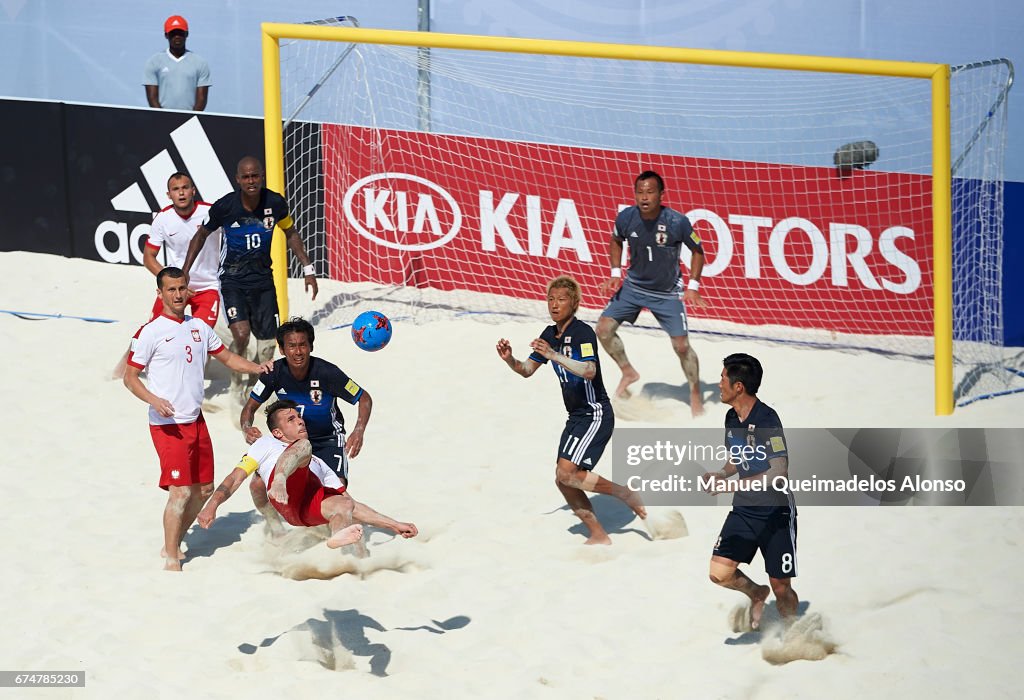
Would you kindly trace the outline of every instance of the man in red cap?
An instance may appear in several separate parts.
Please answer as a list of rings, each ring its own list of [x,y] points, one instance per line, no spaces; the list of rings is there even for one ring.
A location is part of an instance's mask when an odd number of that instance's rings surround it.
[[[144,83],[148,105],[155,108],[203,111],[207,103],[209,87],[211,83],[209,67],[206,60],[185,48],[189,27],[185,17],[175,15],[167,18],[164,24],[164,33],[168,43],[168,49],[156,54],[149,59],[144,70]]]

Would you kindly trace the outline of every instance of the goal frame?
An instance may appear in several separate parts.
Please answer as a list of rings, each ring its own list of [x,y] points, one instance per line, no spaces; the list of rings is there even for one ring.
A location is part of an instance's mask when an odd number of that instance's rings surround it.
[[[300,24],[262,23],[265,152],[267,187],[284,194],[284,159],[280,69],[280,40],[287,39],[451,49],[497,53],[519,53],[652,62],[697,64],[748,68],[865,75],[929,80],[931,88],[932,191],[932,216],[934,371],[934,406],[936,415],[950,415],[954,410],[953,367],[952,208],[951,136],[950,131],[950,64],[683,48],[503,37]],[[286,242],[282,233],[275,228],[272,257],[280,317],[288,317]]]

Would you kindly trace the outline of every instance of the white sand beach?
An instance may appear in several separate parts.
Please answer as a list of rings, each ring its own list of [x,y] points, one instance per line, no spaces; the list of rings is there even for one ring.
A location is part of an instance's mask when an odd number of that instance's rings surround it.
[[[346,330],[318,326],[314,353],[338,364],[370,391],[375,402],[362,453],[351,463],[352,495],[385,513],[418,524],[421,535],[409,541],[372,530],[368,558],[359,560],[326,548],[314,533],[295,531],[280,544],[269,541],[244,487],[222,507],[212,529],[189,532],[183,573],[162,571],[160,518],[167,495],[156,486],[159,468],[147,428],[146,406],[108,375],[153,303],[153,277],[144,269],[23,253],[0,253],[0,309],[112,319],[114,323],[0,314],[0,332],[10,355],[4,363],[4,445],[1,498],[0,670],[85,671],[86,687],[70,689],[0,689],[0,698],[909,698],[1018,697],[1016,667],[1022,651],[1024,507],[804,507],[799,516],[800,576],[793,581],[805,614],[824,628],[802,635],[809,648],[783,643],[770,606],[762,634],[732,632],[728,618],[743,596],[710,583],[707,559],[729,507],[680,508],[688,534],[654,541],[627,508],[608,496],[593,499],[615,544],[592,548],[553,483],[555,448],[565,417],[556,380],[546,368],[527,381],[511,373],[494,352],[497,338],[508,337],[519,358],[549,320],[490,324],[455,318],[420,325],[396,322],[393,342],[381,353],[360,352]],[[633,407],[619,411],[620,424],[721,427],[725,412],[716,392],[721,357],[740,350],[758,356],[767,372],[759,396],[777,410],[787,427],[1021,427],[1024,394],[978,402],[947,417],[934,417],[931,364],[887,357],[696,335],[708,414],[694,421],[678,387],[684,380],[665,336],[625,330],[622,338],[646,388]],[[227,475],[247,447],[237,426],[239,406],[222,393],[211,395],[205,407],[216,454],[216,483]],[[303,296],[299,279],[292,290],[292,313],[310,315],[341,286],[326,280],[316,303]],[[746,570],[758,583],[767,581],[760,556]],[[614,388],[619,372],[604,355],[605,383]],[[833,652],[821,659],[770,663],[823,650]],[[650,518],[665,523],[674,509],[656,506]],[[611,477],[610,448],[596,471]],[[227,375],[214,363],[214,390]]]

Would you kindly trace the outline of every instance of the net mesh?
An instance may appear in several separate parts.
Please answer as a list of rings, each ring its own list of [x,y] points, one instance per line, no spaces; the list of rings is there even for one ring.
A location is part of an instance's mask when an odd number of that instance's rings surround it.
[[[607,300],[597,290],[609,271],[608,241],[617,210],[632,203],[632,179],[642,170],[655,169],[666,179],[665,205],[689,215],[707,256],[701,287],[710,308],[689,310],[690,331],[891,352],[931,359],[933,318],[931,87],[926,80],[857,75],[312,41],[281,41],[287,194],[320,274],[352,284],[352,292],[333,299],[320,314],[339,325],[369,307],[418,322],[459,314],[490,318],[546,316],[541,300],[548,279],[570,273],[583,285],[583,318],[594,321]],[[1002,390],[1020,379],[1021,361],[1002,347],[1003,162],[1010,64],[996,60],[951,70],[954,251],[954,353],[960,402]],[[654,318],[644,313],[637,325],[656,329]]]

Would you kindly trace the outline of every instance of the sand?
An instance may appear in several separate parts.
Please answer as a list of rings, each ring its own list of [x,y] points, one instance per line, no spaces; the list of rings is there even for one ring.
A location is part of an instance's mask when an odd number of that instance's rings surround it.
[[[339,364],[372,393],[375,405],[362,454],[352,462],[352,494],[383,512],[419,525],[421,536],[409,541],[372,530],[367,560],[328,550],[317,532],[293,531],[283,542],[270,542],[244,488],[228,501],[211,529],[189,533],[183,574],[162,572],[160,518],[166,495],[155,486],[158,472],[143,405],[108,374],[152,304],[152,278],[145,270],[25,253],[0,253],[0,309],[112,319],[115,323],[0,316],[0,332],[11,354],[5,364],[3,488],[0,670],[85,671],[85,688],[32,691],[31,697],[270,698],[295,697],[708,698],[1016,697],[1016,666],[1023,647],[1019,631],[1024,508],[802,508],[799,521],[801,622],[787,633],[770,604],[762,633],[734,632],[730,621],[742,596],[709,583],[706,563],[728,507],[651,508],[658,540],[620,503],[599,496],[594,503],[613,540],[612,547],[585,547],[583,532],[553,484],[554,449],[564,418],[556,381],[546,369],[526,381],[510,372],[494,353],[496,339],[507,336],[519,358],[547,320],[487,324],[463,319],[397,324],[393,343],[381,353],[360,353],[344,330],[319,329],[314,352]],[[646,387],[634,406],[620,410],[620,424],[719,427],[726,412],[714,392],[721,357],[738,350],[754,353],[767,369],[760,395],[792,427],[907,426],[1021,426],[1024,394],[976,403],[944,418],[933,417],[930,365],[870,354],[804,349],[744,340],[693,337],[702,360],[708,415],[694,421],[675,387],[683,381],[665,337],[626,331],[623,338]],[[206,408],[216,454],[218,484],[245,450],[236,405],[217,392],[227,381],[217,367]],[[341,286],[325,281],[317,303],[302,298],[300,281],[293,291],[293,312],[309,315]],[[759,557],[745,570],[760,583],[766,578]],[[0,697],[25,697],[24,690],[0,690]],[[618,372],[607,362],[607,382],[614,386]],[[610,450],[597,471],[611,474]]]

